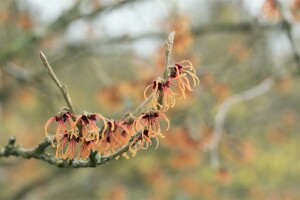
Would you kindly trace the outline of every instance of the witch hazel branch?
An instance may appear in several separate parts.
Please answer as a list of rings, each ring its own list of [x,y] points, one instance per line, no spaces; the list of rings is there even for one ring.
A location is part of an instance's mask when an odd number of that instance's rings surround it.
[[[148,149],[154,142],[158,148],[160,138],[165,138],[163,132],[168,130],[170,126],[170,122],[166,115],[167,111],[175,106],[177,99],[185,99],[187,91],[193,91],[193,88],[200,84],[194,68],[191,62],[186,60],[170,65],[171,52],[175,33],[171,32],[165,42],[165,63],[163,76],[156,79],[149,86],[145,88],[144,94],[145,100],[134,112],[126,114],[121,120],[110,119],[97,112],[84,112],[78,115],[76,112],[66,86],[61,83],[55,74],[45,55],[40,51],[40,57],[48,73],[62,93],[68,107],[64,107],[55,115],[49,118],[45,125],[45,133],[46,139],[35,148],[31,150],[26,150],[20,145],[15,145],[15,138],[11,138],[6,146],[0,149],[0,157],[17,156],[25,158],[36,158],[60,167],[71,167],[75,168],[86,167],[95,167],[122,156],[128,159],[130,156],[134,156],[142,149]],[[56,149],[55,155],[44,152],[50,146]],[[167,126],[162,128],[161,124],[162,120],[166,121]],[[147,112],[140,112],[147,107]]]

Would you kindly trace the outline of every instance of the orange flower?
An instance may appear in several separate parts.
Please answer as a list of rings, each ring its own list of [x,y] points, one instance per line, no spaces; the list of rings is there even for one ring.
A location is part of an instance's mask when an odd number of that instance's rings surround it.
[[[65,110],[61,110],[58,114],[52,117],[46,122],[45,127],[45,133],[47,137],[49,137],[48,132],[48,128],[53,121],[57,122],[57,125],[55,135],[54,133],[55,137],[52,140],[52,144],[55,148],[54,142],[53,144],[55,138],[58,141],[60,141],[62,137],[63,137],[66,133],[69,138],[69,136],[74,137],[74,136],[78,137],[78,132],[79,132],[76,126],[76,122],[72,119],[75,119],[76,117]]]
[[[67,159],[69,160],[74,158],[76,153],[76,144],[80,141],[78,136],[74,134],[68,134],[67,132],[63,135],[61,135],[58,139],[57,137],[57,142],[56,157],[59,158]]]
[[[82,143],[79,149],[78,155],[77,158],[87,159],[89,157],[90,153],[90,151],[95,149],[97,144],[96,144],[94,140],[84,141],[86,140],[82,141]]]
[[[112,120],[108,122],[108,126],[107,129],[103,132],[102,132],[98,145],[97,149],[101,155],[109,155],[113,153],[119,149],[120,147],[120,142],[115,133],[115,121]]]
[[[100,139],[100,134],[105,132],[107,128],[109,120],[101,115],[97,113],[87,114],[83,114],[76,117],[68,112],[67,110],[61,110],[58,114],[50,118],[46,123],[45,128],[45,132],[48,137],[48,128],[52,122],[56,121],[57,125],[56,129],[55,136],[52,141],[52,145],[55,147],[54,143],[54,139],[56,139],[57,146],[56,153],[56,157],[70,160],[71,159],[75,158],[77,148],[77,144],[82,144],[78,150],[78,154],[76,158],[81,158],[86,159],[90,154],[90,150],[96,150]],[[98,119],[102,120],[103,124],[102,132],[98,127],[96,123]]]
[[[121,146],[127,144],[132,134],[132,131],[133,121],[129,120],[130,121],[122,120],[120,121],[116,121],[115,124],[115,134],[117,138],[120,143]]]
[[[149,130],[143,130],[140,135],[133,139],[129,146],[129,150],[132,154],[132,156],[135,156],[138,150],[142,149],[146,149],[150,146],[152,145],[151,137],[149,135]],[[157,149],[159,142],[157,137],[155,137],[157,142]],[[163,137],[165,136],[161,135],[159,136]]]
[[[167,123],[167,127],[166,130],[168,130],[170,125],[170,121],[168,119],[165,114],[159,112],[153,111],[151,111],[147,113],[144,113],[135,120],[133,124],[133,128],[135,132],[141,132],[141,134],[135,138],[133,140],[130,144],[129,147],[130,152],[135,156],[138,150],[141,149],[147,149],[152,143],[151,138],[155,138],[157,142],[157,144],[156,148],[158,147],[159,143],[157,136],[158,137],[159,136],[163,138],[164,138],[164,136],[161,132],[161,126],[158,120],[159,116],[165,119]]]
[[[123,147],[125,145],[127,145],[133,133],[133,125],[134,119],[135,118],[131,117],[117,122],[115,122],[115,134],[119,143],[119,149]],[[125,151],[121,156],[127,159],[129,159],[129,157]],[[115,158],[118,160],[120,156],[119,156]]]
[[[149,135],[161,133],[161,127],[159,122],[158,119],[160,117],[164,118],[166,121],[168,126],[167,126],[166,130],[168,130],[170,125],[170,122],[164,113],[159,112],[155,111],[151,111],[147,113],[142,113],[142,115],[140,116],[134,121],[133,126],[134,131],[137,132],[141,130],[149,130]]]
[[[94,140],[96,144],[99,140],[99,129],[96,123],[98,119],[102,120],[104,126],[102,130],[102,133],[106,130],[107,126],[107,121],[109,121],[108,119],[104,117],[100,114],[96,113],[92,113],[88,114],[84,114],[77,117],[76,124],[79,120],[81,122],[82,130],[82,137],[85,141],[89,141]]]
[[[165,80],[161,79],[156,81],[155,81],[145,89],[144,93],[144,97],[147,101],[149,98],[146,94],[149,88],[152,87],[153,91],[153,96],[151,101],[152,103],[153,108],[158,111],[159,110],[163,112],[167,111],[169,108],[170,107],[174,107],[175,103],[175,97],[176,93],[173,92],[170,87],[171,83],[171,81],[169,80]],[[159,102],[160,100],[158,99],[162,98],[161,102]],[[160,96],[161,94],[161,98]]]
[[[56,137],[52,139],[52,144],[55,148],[54,141],[55,138],[56,140],[57,144],[56,155],[57,158],[69,159],[73,159],[75,157],[76,149],[76,145],[80,140],[79,135],[79,131],[77,127],[77,121],[73,121],[76,117],[65,110],[61,110],[58,114],[50,118],[46,123],[45,128],[45,133],[47,137],[48,135],[48,128],[52,122],[56,121],[57,125],[56,129],[55,136]]]
[[[179,88],[182,94],[181,98],[186,98],[185,90],[193,91],[190,82],[188,78],[188,76],[192,78],[193,82],[193,87],[200,84],[200,80],[199,79],[196,75],[196,72],[191,62],[187,60],[184,60],[174,66],[169,68],[170,70],[170,79],[173,80],[177,81],[177,84],[173,84],[175,85]],[[183,65],[186,64],[188,65]]]
[[[109,155],[115,152],[121,148],[123,146],[127,144],[130,139],[132,132],[132,125],[133,121],[129,120],[129,121],[124,120],[118,121],[114,121],[112,120],[108,122],[108,128],[102,133],[100,141],[99,141],[97,149],[102,155]]]

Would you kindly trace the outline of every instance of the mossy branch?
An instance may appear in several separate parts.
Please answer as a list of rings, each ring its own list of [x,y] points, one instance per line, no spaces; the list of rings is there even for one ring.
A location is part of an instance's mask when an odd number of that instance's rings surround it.
[[[137,137],[142,133],[139,132],[132,136],[127,145],[126,145],[121,148],[116,152],[108,156],[104,156],[96,155],[95,152],[91,154],[90,158],[86,160],[78,159],[69,160],[69,161],[65,159],[57,158],[52,154],[47,153],[44,151],[47,147],[51,145],[52,138],[47,138],[35,148],[31,149],[25,149],[20,145],[15,145],[15,138],[11,137],[8,142],[8,143],[5,147],[0,149],[0,157],[8,157],[12,156],[26,158],[24,159],[29,159],[34,158],[62,168],[93,168],[100,165],[104,164],[120,156],[129,150],[129,146],[133,139]]]

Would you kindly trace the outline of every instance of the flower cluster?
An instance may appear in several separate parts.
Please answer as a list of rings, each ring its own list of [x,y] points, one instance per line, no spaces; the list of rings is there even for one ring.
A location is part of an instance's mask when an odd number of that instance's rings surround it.
[[[156,148],[157,148],[159,143],[157,137],[159,136],[163,138],[164,138],[164,136],[161,132],[161,127],[158,118],[161,117],[165,119],[168,125],[166,129],[166,131],[168,130],[170,126],[170,122],[164,113],[159,112],[155,111],[149,111],[148,113],[144,113],[140,116],[134,121],[133,128],[135,132],[140,132],[140,135],[135,138],[134,139],[130,144],[129,147],[130,152],[134,155],[136,155],[137,151],[140,149],[147,149],[152,143],[151,139],[155,137],[157,144]]]
[[[110,120],[97,113],[87,113],[77,116],[73,115],[66,110],[62,110],[56,115],[50,118],[45,125],[45,130],[46,136],[49,136],[48,131],[49,125],[53,122],[57,122],[56,130],[51,144],[56,148],[56,157],[71,160],[69,159],[80,158],[85,159],[89,157],[91,151],[96,151],[102,155],[109,155],[117,150],[128,142],[131,136],[132,131],[128,131],[130,130],[134,121],[126,120],[118,121]],[[56,141],[56,146],[53,142]]]
[[[70,160],[76,158],[86,159],[90,156],[91,152],[96,152],[103,156],[108,156],[113,154],[126,145],[134,157],[138,150],[147,148],[152,145],[152,141],[156,139],[156,149],[159,143],[158,137],[164,138],[160,122],[160,119],[164,119],[167,124],[166,132],[170,126],[170,122],[164,113],[175,105],[177,93],[173,92],[173,88],[181,93],[181,98],[186,98],[186,91],[192,91],[195,86],[200,83],[191,62],[185,60],[168,68],[168,77],[165,79],[160,78],[155,81],[145,89],[144,94],[145,99],[151,102],[150,110],[136,118],[130,115],[119,121],[114,120],[110,120],[97,113],[87,113],[77,116],[73,115],[67,109],[62,109],[59,113],[48,120],[45,126],[45,130],[46,136],[49,136],[48,131],[48,127],[54,122],[56,122],[56,128],[52,142],[52,146],[56,146],[56,157]],[[122,153],[123,157],[128,157],[127,153]],[[151,94],[147,95],[151,89]],[[191,85],[190,81],[194,82]]]
[[[175,96],[178,95],[171,89],[177,89],[181,94],[181,98],[186,98],[186,91],[193,91],[192,87],[194,87],[200,83],[193,66],[191,62],[187,60],[183,61],[174,65],[168,68],[169,70],[168,77],[165,79],[159,78],[147,87],[144,92],[144,96],[146,100],[151,100],[151,110],[147,113],[143,113],[135,120],[133,124],[133,128],[135,132],[140,132],[140,134],[131,141],[129,147],[130,151],[134,156],[139,149],[147,149],[152,143],[152,139],[156,139],[157,147],[159,143],[158,140],[158,136],[164,138],[164,135],[162,134],[161,127],[160,123],[158,119],[163,118],[167,122],[167,126],[166,130],[169,130],[170,122],[164,113],[171,108],[175,106],[176,100]],[[151,94],[147,95],[152,88]],[[193,83],[191,86],[190,79]]]
[[[144,96],[146,100],[151,97],[147,96],[148,89],[152,87],[152,100],[151,100],[153,108],[154,109],[161,112],[166,112],[171,106],[171,108],[175,106],[175,97],[176,93],[172,91],[171,86],[173,86],[179,90],[181,94],[181,98],[186,98],[186,91],[193,91],[192,87],[201,84],[198,78],[196,75],[195,70],[191,62],[187,60],[177,63],[173,66],[169,68],[169,73],[168,77],[164,80],[165,79],[160,78],[147,87],[144,92]],[[190,78],[193,82],[193,86],[190,82]]]

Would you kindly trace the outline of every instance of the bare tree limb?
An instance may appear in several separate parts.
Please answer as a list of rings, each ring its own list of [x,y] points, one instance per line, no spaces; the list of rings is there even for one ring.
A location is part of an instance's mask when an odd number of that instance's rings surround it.
[[[196,36],[200,36],[201,35],[202,37],[206,35],[208,36],[212,34],[218,34],[222,33],[226,34],[243,33],[247,34],[250,32],[255,31],[253,30],[260,32],[271,31],[280,30],[281,26],[279,23],[270,25],[271,24],[262,24],[250,22],[241,22],[237,23],[216,23],[212,24],[200,25],[196,27],[192,27],[191,29],[191,33]],[[124,42],[132,42],[137,40],[146,39],[163,39],[164,37],[164,33],[162,32],[155,32],[151,33],[146,33],[138,35],[132,36],[130,36],[126,35],[114,38],[111,38],[106,41],[102,41],[108,44]]]
[[[122,1],[117,1],[107,6],[99,6],[89,13],[84,14],[80,13],[80,4],[84,1],[77,1],[72,8],[65,13],[60,16],[55,22],[50,25],[48,29],[53,31],[58,30],[60,30],[67,26],[69,23],[81,18],[85,19],[94,17],[102,13],[110,11],[116,9],[120,8],[131,3],[137,2],[141,2],[137,0],[124,0]]]
[[[256,86],[245,91],[227,98],[221,105],[218,110],[217,115],[216,113],[215,124],[213,134],[210,144],[208,146],[211,156],[211,164],[213,168],[219,168],[219,160],[218,149],[219,143],[223,133],[223,129],[225,121],[227,114],[232,106],[239,103],[253,99],[264,94],[270,90],[273,86],[275,84],[275,80],[272,78],[268,78],[263,81],[263,82]]]
[[[94,17],[102,13],[114,10],[135,2],[139,2],[136,0],[123,0],[125,1],[120,1],[107,6],[97,8],[91,12],[86,14],[79,13],[79,8],[82,1],[77,1],[72,8],[65,12],[53,22],[45,28],[44,35],[39,32],[29,32],[26,34],[14,39],[10,44],[3,47],[3,50],[0,55],[0,64],[3,64],[23,50],[26,47],[36,44],[46,37],[58,31],[64,30],[71,23],[75,20],[82,18],[89,18]]]

